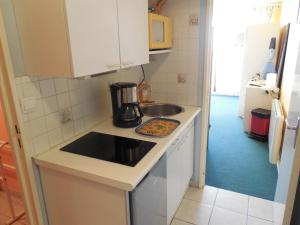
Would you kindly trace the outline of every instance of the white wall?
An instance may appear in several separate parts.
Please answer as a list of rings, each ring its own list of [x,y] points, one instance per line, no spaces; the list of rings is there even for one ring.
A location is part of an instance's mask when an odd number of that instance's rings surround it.
[[[147,79],[152,86],[154,99],[160,101],[188,105],[197,105],[197,86],[199,70],[200,53],[199,49],[200,39],[200,21],[199,25],[193,26],[189,25],[189,17],[193,15],[200,17],[200,0],[168,0],[164,6],[161,14],[171,17],[173,22],[174,44],[171,53],[153,56],[149,65],[145,65],[145,68]],[[186,79],[186,83],[178,83],[177,78],[178,74],[182,76]]]
[[[270,41],[272,37],[276,37],[276,42],[278,47],[280,29],[279,24],[257,24],[248,27],[245,36],[245,43],[243,64],[242,69],[241,86],[239,102],[239,116],[244,118],[245,100],[245,96],[246,86],[249,80],[258,73],[263,72],[264,67],[269,55],[269,49]],[[275,61],[276,57],[275,55],[274,59]]]
[[[282,26],[286,25],[288,23],[292,22],[296,22],[297,20],[298,11],[300,4],[299,0],[283,0],[282,11],[281,16],[281,20],[280,22]]]

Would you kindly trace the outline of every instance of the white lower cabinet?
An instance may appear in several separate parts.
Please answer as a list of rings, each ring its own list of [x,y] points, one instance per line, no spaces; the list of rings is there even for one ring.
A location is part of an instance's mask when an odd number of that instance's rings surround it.
[[[183,197],[188,186],[193,173],[193,168],[194,140],[194,127],[192,123],[183,133],[172,145],[167,152],[167,221],[169,225]]]
[[[170,224],[188,186],[193,173],[194,135],[194,127],[192,121],[188,126],[170,146],[166,153],[155,165],[132,192],[125,191],[77,176],[69,174],[42,166],[39,167],[43,191],[43,197],[45,201],[48,220],[49,225],[84,225],[88,220],[88,225],[97,225],[101,224],[110,225],[163,225]]]

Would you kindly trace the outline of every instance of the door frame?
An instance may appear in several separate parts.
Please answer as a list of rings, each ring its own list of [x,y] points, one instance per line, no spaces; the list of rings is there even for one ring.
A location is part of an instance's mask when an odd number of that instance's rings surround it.
[[[292,217],[293,209],[295,201],[296,194],[298,186],[298,182],[300,171],[300,128],[298,128],[298,134],[296,143],[294,159],[292,167],[291,176],[288,190],[288,194],[285,206],[283,222],[283,225],[290,225],[290,224]]]
[[[202,99],[198,99],[198,105],[202,106],[201,127],[201,131],[200,138],[201,142],[200,147],[200,159],[198,185],[201,189],[205,186],[206,166],[207,155],[208,147],[209,125],[210,113],[211,89],[212,72],[213,72],[212,66],[213,54],[213,29],[212,25],[213,11],[213,0],[206,0],[206,21],[205,28],[206,32],[205,39],[205,49],[204,62],[203,81],[202,92],[198,92],[198,96],[202,96]],[[289,187],[287,200],[284,212],[283,225],[289,225],[291,221],[294,203],[297,187],[300,170],[300,132],[299,130],[297,140],[297,144],[295,150],[297,154],[295,154],[294,163],[292,168],[292,172]],[[201,81],[198,82],[198,87],[201,87]]]
[[[12,148],[12,153],[15,160],[17,173],[19,182],[22,190],[22,193],[26,215],[28,222],[32,225],[36,225],[40,224],[38,218],[37,213],[38,211],[34,199],[34,195],[33,191],[28,168],[28,161],[32,159],[26,159],[26,155],[23,147],[22,136],[21,132],[23,124],[19,122],[18,118],[21,118],[21,113],[20,106],[17,104],[18,100],[16,95],[17,91],[15,85],[15,77],[12,68],[6,35],[1,9],[0,11],[0,98],[3,108],[3,112],[9,137],[9,141]]]
[[[206,12],[205,25],[204,23],[205,29],[205,46],[201,49],[204,49],[204,63],[203,61],[204,67],[202,72],[200,69],[200,75],[203,74],[203,80],[199,79],[198,83],[198,87],[202,86],[202,90],[199,88],[198,96],[202,96],[202,99],[198,99],[198,105],[202,106],[200,140],[201,140],[200,145],[199,174],[198,181],[198,185],[201,189],[205,186],[206,168],[206,164],[208,145],[209,126],[210,110],[211,88],[212,71],[213,49],[213,29],[212,25],[213,15],[213,0],[206,0]]]

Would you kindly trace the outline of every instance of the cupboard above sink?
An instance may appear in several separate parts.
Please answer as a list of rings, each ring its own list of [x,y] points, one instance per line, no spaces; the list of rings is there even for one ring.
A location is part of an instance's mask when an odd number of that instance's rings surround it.
[[[148,29],[148,0],[131,0],[127,1],[119,0],[93,0],[89,1],[81,0],[44,0],[46,1],[32,0],[23,1],[17,0],[13,0],[16,17],[16,21],[19,33],[26,75],[66,76],[71,77],[78,77],[102,73],[147,63],[149,62]]]

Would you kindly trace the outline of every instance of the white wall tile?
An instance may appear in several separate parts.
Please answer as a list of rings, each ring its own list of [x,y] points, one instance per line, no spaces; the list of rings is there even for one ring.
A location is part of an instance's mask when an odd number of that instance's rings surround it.
[[[76,105],[72,107],[72,111],[73,119],[76,120],[77,120],[83,117],[84,115],[84,104],[80,104]]]
[[[78,90],[79,88],[79,79],[69,79],[68,82],[68,86],[70,91],[74,90]]]
[[[41,99],[37,99],[36,102],[36,107],[34,111],[27,114],[28,116],[28,120],[32,120],[43,116],[44,114],[44,108],[43,101]]]
[[[35,154],[39,154],[50,148],[49,139],[47,134],[45,134],[47,133],[43,134],[34,138],[33,139],[33,143],[35,151]]]
[[[44,117],[43,117],[36,119],[32,120],[28,123],[30,123],[31,132],[31,136],[34,137],[41,135],[47,131],[46,121]]]
[[[39,98],[40,96],[40,86],[38,81],[34,81],[36,82],[31,82],[23,83],[23,96],[24,98],[29,97],[34,97],[32,96]]]
[[[65,124],[62,127],[62,132],[64,141],[68,140],[69,139],[73,136],[74,136],[74,124],[73,122],[69,122]]]
[[[58,105],[58,106],[60,110],[70,107],[71,103],[70,101],[70,97],[68,92],[60,94],[57,95]]]
[[[110,83],[123,81],[134,82],[138,82],[141,77],[141,69],[137,67],[127,70],[123,70],[117,73],[100,76],[90,79],[81,79],[55,78],[43,76],[35,77],[20,77],[16,79],[16,85],[19,99],[26,97],[35,97],[37,101],[36,109],[32,112],[27,114],[22,113],[22,120],[26,125],[23,131],[26,143],[33,147],[25,150],[30,156],[47,150],[51,147],[62,143],[75,135],[83,132],[105,119],[111,116],[111,104],[109,86]],[[63,124],[61,118],[63,110],[68,108],[71,110],[73,121]]]
[[[52,113],[46,116],[46,118],[47,130],[50,131],[56,128],[59,128],[61,125],[61,116],[59,112],[54,112],[56,113]]]
[[[59,127],[53,130],[48,132],[50,146],[52,147],[56,145],[57,145],[63,141],[62,130],[61,132],[61,127]]]
[[[43,99],[43,103],[44,111],[45,115],[58,111],[58,106],[57,97],[55,96],[50,96],[52,97],[48,97]]]
[[[52,79],[46,79],[48,80],[44,80],[40,81],[41,96],[44,97],[48,97],[54,95],[55,95],[55,91],[54,80]]]
[[[54,81],[55,85],[55,89],[57,94],[65,92],[67,92],[69,87],[68,86],[68,80],[65,78],[56,78]]]
[[[74,132],[76,135],[84,131],[85,129],[85,122],[83,118],[81,119],[75,120],[74,123]]]

